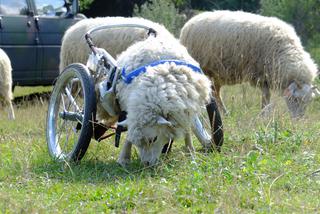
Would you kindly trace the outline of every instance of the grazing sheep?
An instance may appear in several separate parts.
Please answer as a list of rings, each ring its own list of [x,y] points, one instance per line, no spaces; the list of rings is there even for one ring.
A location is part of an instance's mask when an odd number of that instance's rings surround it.
[[[266,107],[270,102],[270,89],[277,90],[283,94],[292,117],[298,117],[303,115],[307,104],[311,101],[314,94],[318,92],[311,84],[316,76],[317,71],[317,67],[309,55],[303,48],[294,28],[282,21],[276,18],[263,16],[239,11],[215,11],[213,12],[205,12],[194,17],[187,22],[181,30],[180,39],[181,43],[186,46],[189,52],[200,64],[205,73],[214,81],[214,88],[219,105],[226,113],[226,110],[220,96],[220,88],[224,85],[229,85],[248,81],[252,86],[256,86],[260,88],[262,92],[262,108]]]
[[[84,19],[71,26],[65,33],[62,42],[60,56],[60,63],[59,68],[61,73],[65,67],[72,63],[79,63],[86,64],[88,57],[91,52],[84,37],[89,30],[102,25],[129,24],[141,24],[152,28],[157,31],[157,35],[162,35],[170,39],[174,39],[174,37],[166,28],[159,24],[142,18],[108,17],[96,18]],[[124,28],[114,28],[97,31],[92,34],[92,39],[97,47],[105,49],[112,57],[117,58],[115,57],[135,42],[148,38],[147,32],[145,29],[129,27]],[[111,116],[103,109],[99,102],[97,105],[97,118],[108,127],[115,123],[117,120],[117,116]],[[97,90],[97,96],[99,96],[99,91]]]
[[[10,60],[6,53],[1,49],[0,50],[0,101],[6,105],[8,109],[8,116],[11,120],[15,119],[14,111],[13,108],[11,100],[13,99],[12,88],[12,69]]]
[[[158,160],[164,145],[171,139],[175,139],[187,135],[186,144],[192,150],[192,146],[190,136],[188,136],[194,116],[199,112],[201,106],[205,105],[209,99],[211,91],[211,85],[209,80],[201,71],[197,62],[188,54],[186,49],[180,44],[178,40],[160,36],[155,37],[151,36],[145,40],[138,42],[131,46],[125,51],[119,55],[117,62],[118,66],[122,69],[122,78],[118,80],[116,93],[119,104],[121,110],[127,112],[127,119],[120,123],[126,125],[128,129],[127,137],[119,158],[118,162],[123,165],[130,161],[132,143],[137,147],[142,161],[145,165],[154,165]],[[130,74],[142,69],[146,69],[131,79]]]

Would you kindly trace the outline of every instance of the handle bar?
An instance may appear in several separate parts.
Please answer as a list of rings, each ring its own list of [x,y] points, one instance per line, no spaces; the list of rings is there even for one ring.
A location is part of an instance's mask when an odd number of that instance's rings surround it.
[[[85,34],[85,38],[89,46],[89,47],[95,55],[98,53],[97,47],[94,44],[92,40],[91,34],[97,31],[105,29],[116,28],[123,28],[127,27],[142,28],[148,30],[147,35],[153,34],[155,37],[157,34],[158,33],[154,29],[144,25],[138,24],[112,24],[110,25],[104,25],[96,27],[91,29]],[[103,50],[103,54],[108,60],[108,61],[112,63],[115,68],[116,66],[116,61],[107,51]],[[103,49],[99,49],[100,52]]]

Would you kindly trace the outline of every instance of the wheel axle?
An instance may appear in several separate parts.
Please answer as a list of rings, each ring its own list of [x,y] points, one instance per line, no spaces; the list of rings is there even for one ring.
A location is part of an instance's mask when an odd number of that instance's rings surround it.
[[[73,112],[61,111],[63,112],[59,112],[59,117],[65,120],[76,121],[82,121],[83,119],[83,115],[81,113]]]

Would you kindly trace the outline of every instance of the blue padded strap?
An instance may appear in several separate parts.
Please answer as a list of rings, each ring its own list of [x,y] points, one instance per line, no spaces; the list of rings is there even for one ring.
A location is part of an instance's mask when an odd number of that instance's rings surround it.
[[[154,67],[161,64],[169,63],[173,63],[179,66],[186,66],[190,68],[195,72],[203,74],[202,70],[198,66],[188,63],[184,61],[176,60],[159,60],[146,65],[140,67],[126,74],[126,71],[125,67],[122,69],[121,76],[123,80],[126,84],[130,84],[134,78],[141,74],[146,72],[147,67]]]

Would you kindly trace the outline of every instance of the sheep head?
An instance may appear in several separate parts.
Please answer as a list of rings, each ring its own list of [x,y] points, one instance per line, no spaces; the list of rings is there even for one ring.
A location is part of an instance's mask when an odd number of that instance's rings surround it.
[[[173,126],[173,123],[161,116],[158,116],[154,124],[150,125],[136,126],[136,123],[133,127],[132,125],[127,123],[128,127],[128,134],[127,139],[133,143],[137,147],[142,163],[146,166],[151,166],[155,165],[158,161],[160,157],[162,149],[170,140],[172,138],[176,135],[176,127]],[[126,124],[126,122],[122,122],[121,124]]]
[[[307,105],[312,101],[313,97],[318,96],[317,93],[319,94],[319,92],[316,88],[309,84],[303,84],[301,85],[295,82],[293,82],[285,89],[284,93],[284,97],[289,110],[291,114],[292,118],[298,118],[303,116],[305,112]]]

